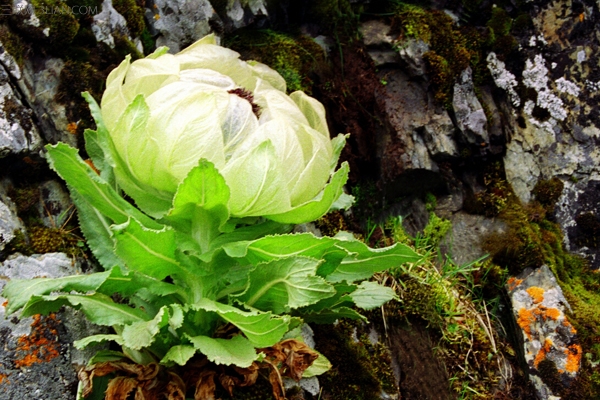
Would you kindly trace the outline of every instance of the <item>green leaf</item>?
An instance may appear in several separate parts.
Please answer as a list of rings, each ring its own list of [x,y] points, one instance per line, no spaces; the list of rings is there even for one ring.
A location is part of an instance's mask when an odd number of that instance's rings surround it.
[[[168,324],[170,317],[166,307],[162,307],[153,319],[149,321],[141,321],[133,323],[124,327],[121,335],[124,341],[123,345],[124,345],[133,350],[140,350],[143,348],[148,347],[154,342],[155,336],[159,333],[160,329]]]
[[[376,308],[393,299],[398,298],[395,292],[392,288],[381,285],[375,282],[365,281],[358,286],[358,288],[349,295],[357,306],[363,309],[368,310]]]
[[[76,191],[101,213],[116,223],[125,223],[130,217],[134,217],[145,226],[159,230],[161,226],[138,210],[119,195],[110,185],[97,175],[95,171],[80,158],[76,149],[60,142],[55,145],[47,145],[47,157],[51,168],[55,170],[67,183],[72,191]]]
[[[96,363],[105,362],[118,361],[123,359],[127,356],[120,351],[108,350],[100,350],[88,361],[88,365],[92,365]]]
[[[312,312],[314,313],[338,308],[342,306],[353,307],[353,299],[348,295],[357,289],[357,285],[353,285],[341,284],[339,283],[334,285],[334,288],[336,292],[334,296],[318,301],[318,302],[302,308],[298,311],[305,313],[308,312]]]
[[[97,344],[101,343],[105,341],[113,341],[122,346],[124,343],[122,336],[117,334],[98,334],[90,336],[84,338],[73,342],[74,346],[78,349],[83,349],[91,345]],[[118,353],[122,355],[118,359],[125,357],[122,353]]]
[[[204,336],[187,337],[197,350],[206,356],[208,360],[217,364],[230,365],[235,365],[244,368],[249,367],[258,357],[254,347],[250,341],[239,334],[230,339],[217,339]]]
[[[288,329],[289,323],[289,318],[273,317],[270,313],[246,312],[232,306],[220,303],[205,298],[193,305],[194,308],[217,313],[223,319],[239,328],[253,345],[258,348],[271,346],[276,343],[281,339]]]
[[[212,240],[220,233],[221,227],[225,224],[229,217],[228,203],[229,199],[229,189],[224,179],[211,162],[201,159],[198,166],[192,169],[184,180],[179,186],[173,201],[173,207],[165,218],[169,223],[186,232],[190,232],[201,248],[203,253],[208,251]]]
[[[116,243],[116,253],[120,258],[124,260],[129,269],[142,273],[157,279],[163,279],[170,275],[175,275],[179,274],[185,276],[186,272],[175,258],[175,253],[177,246],[175,239],[175,232],[172,228],[165,227],[161,230],[156,230],[148,229],[143,226],[135,219],[129,219],[127,223],[113,227]]]
[[[101,178],[114,188],[115,186],[115,178],[113,168],[111,164],[108,160],[112,160],[112,156],[106,153],[109,151],[109,144],[105,141],[110,140],[106,137],[102,137],[99,131],[95,131],[88,129],[84,130],[85,147],[86,151],[90,158],[94,166],[99,172]]]
[[[111,229],[112,221],[93,207],[75,190],[71,190],[71,198],[76,206],[78,211],[78,218],[81,230],[91,251],[100,263],[106,269],[110,269],[116,266],[124,267],[124,262],[114,253],[114,246],[113,233]]]
[[[226,183],[225,180],[212,163],[205,159],[201,159],[198,166],[194,167],[179,186],[173,200],[173,206],[166,217],[169,221],[186,220],[191,221],[190,217],[193,213],[196,207],[211,211],[219,222],[220,227],[229,217],[227,206],[229,199],[229,188]]]
[[[343,306],[338,308],[332,309],[326,309],[322,311],[313,313],[311,312],[301,315],[305,322],[323,324],[330,324],[334,323],[338,320],[343,319],[347,319],[356,320],[361,319],[366,321],[367,319],[356,311],[348,307]]]
[[[63,305],[70,305],[77,309],[81,309],[89,320],[93,323],[104,326],[125,325],[141,321],[145,321],[150,319],[143,311],[129,307],[126,305],[116,303],[108,296],[97,293],[90,295],[59,295],[37,296],[32,297],[25,306],[22,312],[22,316],[25,317],[37,314],[47,314],[58,311]]]
[[[178,304],[171,304],[171,309],[169,321],[169,326],[173,329],[175,330],[179,328],[183,325],[184,319],[184,314],[182,306]]]
[[[34,296],[39,296],[51,293],[57,291],[78,291],[82,292],[93,291],[100,287],[110,275],[110,271],[86,275],[78,275],[51,279],[45,278],[38,278],[23,280],[12,280],[6,283],[2,293],[3,296],[8,299],[8,306],[6,310],[7,315],[21,308]]]
[[[286,312],[292,309],[315,303],[322,299],[334,296],[335,289],[322,278],[315,275],[319,260],[303,257],[290,257],[284,259],[276,260],[258,265],[249,275],[249,288],[238,298],[248,305],[265,311],[269,310],[277,314]]]
[[[96,124],[98,131],[104,134],[108,132],[103,120],[101,108],[93,97],[89,92],[83,92],[82,95],[87,102],[90,109],[90,112]]]
[[[262,238],[252,241],[243,241],[226,244],[222,247],[228,255],[235,258],[243,258],[250,263],[254,265],[263,262],[293,256],[304,256],[318,259],[322,258],[323,254],[335,245],[336,240],[326,237],[319,238],[310,233],[303,233],[301,234],[275,235]]]
[[[334,203],[340,196],[343,192],[343,186],[346,182],[348,177],[349,167],[345,161],[337,172],[335,172],[330,181],[316,199],[312,200],[289,211],[281,214],[267,215],[265,217],[274,221],[282,223],[301,223],[315,220],[327,213]]]
[[[109,295],[117,293],[124,297],[129,297],[143,289],[150,293],[160,297],[175,294],[179,296],[183,299],[187,299],[187,294],[184,288],[177,285],[162,281],[134,271],[128,271],[124,272],[119,268],[112,268],[111,275],[102,285],[97,291],[104,294]]]
[[[318,355],[318,357],[304,372],[302,376],[304,378],[308,378],[320,375],[330,370],[332,366],[331,362],[322,354],[313,349]]]
[[[164,357],[160,360],[161,364],[166,364],[175,363],[182,366],[186,364],[196,353],[196,348],[191,345],[176,345],[171,347]]]
[[[327,281],[332,282],[343,282],[341,281],[353,282],[370,278],[375,273],[410,262],[416,262],[423,258],[407,245],[397,243],[389,247],[378,249],[374,249],[370,248],[365,244],[356,240],[347,241],[341,240],[336,245],[354,254],[345,258],[334,272],[326,276]]]

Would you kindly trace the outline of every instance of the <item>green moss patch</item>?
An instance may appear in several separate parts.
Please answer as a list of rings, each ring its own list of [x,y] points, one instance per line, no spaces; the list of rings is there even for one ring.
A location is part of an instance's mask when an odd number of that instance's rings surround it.
[[[324,54],[322,48],[310,38],[302,35],[294,36],[269,30],[257,30],[248,29],[238,31],[235,36],[229,39],[225,45],[241,53],[243,58],[256,60],[269,66],[281,74],[287,83],[288,93],[299,89],[311,95],[313,83],[311,76],[313,71],[318,69],[320,63],[324,62]]]

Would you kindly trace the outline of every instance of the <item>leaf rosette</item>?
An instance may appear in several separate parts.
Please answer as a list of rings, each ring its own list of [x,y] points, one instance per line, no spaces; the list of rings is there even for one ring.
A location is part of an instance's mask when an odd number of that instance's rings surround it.
[[[211,162],[223,177],[230,191],[228,207],[232,217],[265,216],[284,222],[297,223],[310,221],[325,213],[340,194],[348,173],[345,166],[334,176],[334,170],[345,140],[343,134],[331,141],[323,105],[299,90],[287,96],[285,80],[275,71],[262,63],[241,61],[237,52],[217,45],[215,35],[209,35],[174,56],[162,47],[146,58],[131,62],[129,56],[109,75],[101,103],[101,115],[113,146],[116,181],[143,211],[155,217],[162,217],[167,213],[180,184],[202,158]],[[322,203],[314,212],[299,212],[295,211],[311,203]],[[323,190],[330,180],[335,189],[333,195],[323,197]]]
[[[349,234],[319,238],[310,233],[291,234],[292,224],[314,220],[334,207],[349,206],[350,198],[341,191],[349,173],[347,163],[335,170],[346,137],[330,140],[323,105],[299,91],[286,96],[284,79],[264,64],[240,61],[237,53],[217,45],[214,36],[208,36],[176,55],[167,54],[164,48],[132,64],[128,58],[109,75],[101,107],[85,92],[97,130],[85,130],[86,151],[91,160],[84,161],[75,149],[63,143],[47,146],[50,166],[67,182],[87,244],[106,271],[53,279],[11,280],[1,294],[8,299],[7,315],[21,309],[21,315],[48,314],[68,305],[82,311],[92,323],[113,328],[113,333],[90,336],[74,343],[78,348],[109,341],[121,346],[122,352],[101,352],[90,361],[89,376],[82,378],[82,393],[92,391],[91,376],[131,369],[131,362],[148,366],[160,362],[161,368],[200,363],[219,367],[210,374],[226,374],[223,366],[232,366],[252,377],[265,361],[275,382],[281,379],[278,345],[292,343],[304,361],[293,369],[293,378],[322,373],[329,367],[327,360],[313,353],[300,344],[299,331],[302,322],[331,323],[340,318],[363,318],[356,308],[373,309],[396,297],[393,290],[368,280],[372,275],[420,258],[411,248],[401,244],[373,250]],[[142,368],[137,379],[152,388]],[[212,382],[198,391],[215,391]]]

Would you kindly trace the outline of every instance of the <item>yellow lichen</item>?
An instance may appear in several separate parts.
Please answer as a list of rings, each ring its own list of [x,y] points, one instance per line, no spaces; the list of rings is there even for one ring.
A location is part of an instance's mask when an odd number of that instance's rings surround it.
[[[510,291],[512,291],[524,281],[522,279],[518,279],[514,277],[510,277],[507,282],[509,290]]]

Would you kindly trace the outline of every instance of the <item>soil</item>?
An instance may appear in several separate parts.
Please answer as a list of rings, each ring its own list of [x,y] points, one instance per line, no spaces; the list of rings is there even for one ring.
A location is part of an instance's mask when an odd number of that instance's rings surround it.
[[[435,344],[426,328],[420,323],[413,323],[405,326],[392,326],[388,328],[389,339],[394,366],[400,378],[399,383],[400,399],[407,400],[435,400],[452,399],[453,397],[449,389],[449,377],[443,365],[433,352]]]

